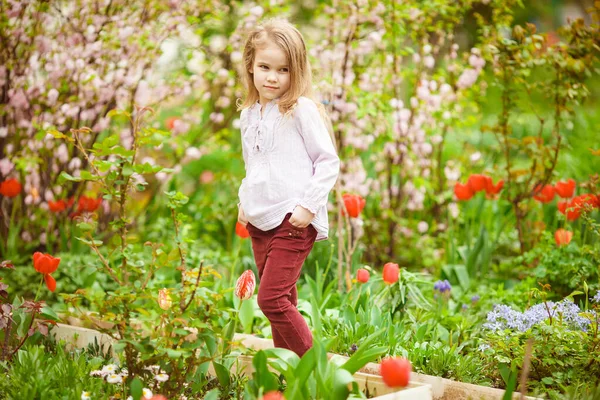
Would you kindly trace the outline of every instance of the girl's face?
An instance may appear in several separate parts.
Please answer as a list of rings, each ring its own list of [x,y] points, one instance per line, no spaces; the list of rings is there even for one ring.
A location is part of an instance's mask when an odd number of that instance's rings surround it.
[[[287,58],[285,54],[276,44],[271,41],[267,41],[265,45],[256,49],[254,64],[251,73],[253,73],[253,82],[259,94],[259,100],[262,105],[272,100],[281,96],[290,88],[290,71]]]

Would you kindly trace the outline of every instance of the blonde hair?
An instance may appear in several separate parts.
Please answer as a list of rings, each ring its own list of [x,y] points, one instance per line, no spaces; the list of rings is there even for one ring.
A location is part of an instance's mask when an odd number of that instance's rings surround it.
[[[242,80],[246,89],[246,97],[238,103],[238,111],[251,106],[259,100],[259,94],[254,84],[252,72],[257,48],[263,46],[268,39],[275,43],[284,53],[289,64],[290,78],[290,87],[279,99],[278,104],[280,111],[286,116],[291,115],[297,103],[299,97],[304,96],[314,101],[320,113],[334,143],[333,131],[330,120],[322,104],[315,99],[312,86],[312,73],[303,36],[295,26],[283,19],[274,18],[257,26],[249,33],[244,47]]]

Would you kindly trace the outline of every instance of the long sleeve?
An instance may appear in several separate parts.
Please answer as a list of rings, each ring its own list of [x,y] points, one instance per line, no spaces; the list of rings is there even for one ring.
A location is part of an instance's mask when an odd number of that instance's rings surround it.
[[[240,129],[241,135],[242,153],[244,164],[245,171],[247,171],[248,154],[248,150],[243,139],[245,131],[248,127],[248,109],[242,109],[240,116]],[[241,199],[241,194],[243,190],[244,185],[246,181],[246,177],[244,177],[239,188],[238,193],[238,198]],[[239,208],[242,201],[238,201],[237,207]]]
[[[338,177],[340,165],[340,161],[333,143],[328,131],[316,105],[312,100],[305,98],[299,98],[295,116],[298,122],[300,133],[304,141],[307,153],[312,161],[314,173],[299,205],[316,214],[320,208],[325,206],[327,202],[329,193],[332,189]]]

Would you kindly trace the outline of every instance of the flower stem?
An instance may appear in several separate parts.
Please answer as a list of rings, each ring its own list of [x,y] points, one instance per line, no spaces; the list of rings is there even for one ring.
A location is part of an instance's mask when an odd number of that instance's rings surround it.
[[[41,290],[43,282],[44,282],[44,275],[42,275],[41,280],[36,293],[34,300],[34,302],[37,301],[38,296]]]

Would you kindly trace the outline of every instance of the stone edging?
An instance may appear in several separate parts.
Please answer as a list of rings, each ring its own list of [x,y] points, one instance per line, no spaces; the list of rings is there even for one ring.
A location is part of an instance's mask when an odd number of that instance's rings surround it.
[[[449,379],[417,373],[411,373],[411,381],[431,385],[433,400],[502,400],[505,390],[455,381]],[[246,347],[258,350],[272,348],[273,346],[272,340],[257,337],[253,335],[245,334],[235,334],[234,339],[241,342]],[[361,372],[379,376],[379,364],[375,363],[369,363],[359,371]],[[534,397],[525,396],[524,398],[528,400],[542,400]],[[520,393],[514,393],[513,399],[521,399]],[[329,353],[330,358],[335,354]],[[335,356],[349,358],[340,355]]]

